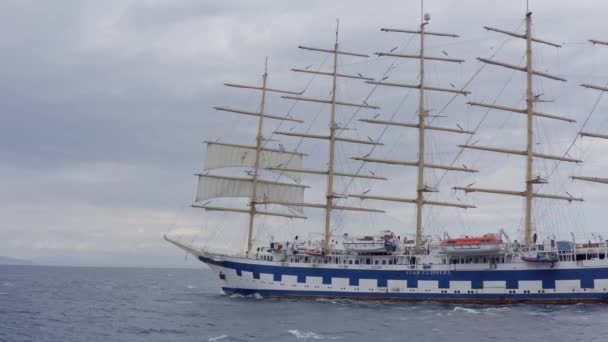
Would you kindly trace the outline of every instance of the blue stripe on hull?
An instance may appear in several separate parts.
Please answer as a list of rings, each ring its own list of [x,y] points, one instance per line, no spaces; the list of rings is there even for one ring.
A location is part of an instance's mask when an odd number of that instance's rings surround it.
[[[608,279],[608,267],[600,268],[548,269],[538,270],[517,270],[443,271],[432,270],[418,271],[366,270],[331,268],[292,267],[250,264],[228,261],[217,261],[200,255],[199,259],[203,262],[235,270],[237,275],[241,276],[243,271],[249,272],[253,274],[254,279],[259,279],[261,273],[272,274],[275,281],[279,281],[284,275],[297,277],[297,283],[306,283],[306,277],[321,277],[324,284],[331,284],[331,278],[348,278],[350,286],[358,286],[360,279],[376,279],[379,287],[386,287],[388,280],[397,280],[406,281],[407,288],[418,288],[418,281],[437,281],[439,289],[450,289],[450,281],[471,281],[471,289],[483,289],[483,281],[505,281],[507,290],[519,288],[519,281],[542,281],[542,289],[555,289],[556,280],[580,280],[581,288],[594,288],[594,279]]]
[[[608,302],[608,293],[596,294],[592,293],[540,294],[511,294],[507,295],[493,294],[445,294],[411,293],[369,293],[349,292],[327,291],[307,291],[285,290],[242,289],[225,287],[221,289],[228,294],[251,295],[258,294],[264,297],[299,298],[324,298],[368,300],[409,301],[427,301],[450,302],[485,303],[507,303],[524,302],[547,303],[568,303],[591,302]]]

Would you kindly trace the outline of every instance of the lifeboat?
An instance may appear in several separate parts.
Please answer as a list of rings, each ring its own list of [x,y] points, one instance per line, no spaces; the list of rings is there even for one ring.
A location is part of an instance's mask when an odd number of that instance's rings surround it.
[[[553,253],[536,253],[538,254],[532,256],[530,255],[525,255],[521,257],[521,260],[532,263],[551,263],[551,264],[555,263],[559,261],[558,257]]]
[[[398,240],[394,233],[388,230],[380,232],[378,235],[367,236],[354,238],[347,238],[347,240],[342,243],[343,247],[348,251],[354,252],[359,254],[382,253],[391,253],[396,251]]]
[[[321,256],[325,255],[320,251],[316,250],[308,250],[304,251],[304,254],[311,256]]]
[[[480,237],[466,237],[454,238],[443,240],[440,244],[440,248],[444,253],[452,255],[468,255],[491,254],[496,254],[502,251],[502,247],[501,246],[503,242],[499,235],[495,234],[486,234]]]
[[[321,250],[322,248],[320,241],[297,241],[292,244],[291,250],[292,254],[302,254],[312,256],[322,256],[323,254]]]

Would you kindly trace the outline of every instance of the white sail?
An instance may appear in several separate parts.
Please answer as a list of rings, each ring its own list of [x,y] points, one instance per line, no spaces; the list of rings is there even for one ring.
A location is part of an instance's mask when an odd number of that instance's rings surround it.
[[[214,198],[231,197],[251,197],[253,183],[252,179],[209,175],[199,175],[198,188],[195,201],[199,202]],[[306,186],[284,183],[262,180],[258,180],[257,191],[257,199],[263,201],[295,203],[302,203],[304,200],[304,190]],[[301,213],[303,210],[302,206],[295,206],[289,205],[288,207]]]
[[[207,142],[207,160],[205,164],[205,170],[234,167],[246,167],[253,168],[255,164],[255,158],[256,150],[255,146],[247,146],[221,143]],[[275,168],[302,169],[303,154],[278,150],[263,148],[260,154],[260,169],[271,168]],[[294,172],[282,171],[272,171],[284,174],[296,181],[300,181],[300,174]]]

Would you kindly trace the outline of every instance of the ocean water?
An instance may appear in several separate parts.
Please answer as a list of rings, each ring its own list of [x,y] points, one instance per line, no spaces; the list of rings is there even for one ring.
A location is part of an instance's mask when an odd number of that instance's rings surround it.
[[[227,296],[221,293],[216,279],[210,270],[56,267],[22,266],[0,266],[0,341],[278,341],[468,341],[605,341],[608,337],[608,304],[586,304],[557,306],[523,305],[502,306],[454,305],[431,303],[391,303],[324,300],[288,300]]]

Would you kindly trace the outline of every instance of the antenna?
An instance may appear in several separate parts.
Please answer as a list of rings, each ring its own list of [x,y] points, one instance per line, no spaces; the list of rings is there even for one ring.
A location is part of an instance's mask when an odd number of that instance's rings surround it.
[[[421,19],[421,23],[425,22],[424,21],[424,0],[421,0],[420,15]]]
[[[339,31],[339,18],[336,18],[336,41],[335,39],[336,44],[338,43]]]

